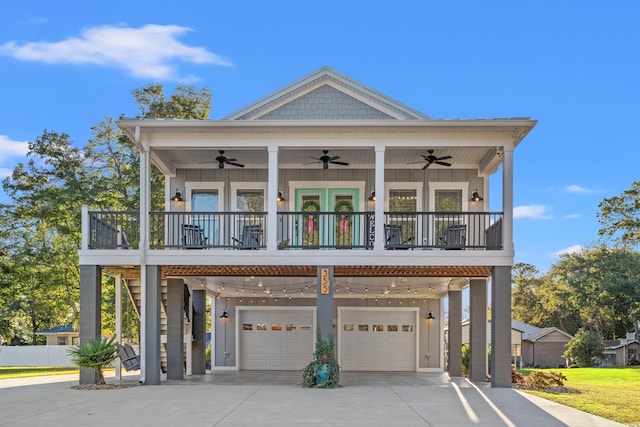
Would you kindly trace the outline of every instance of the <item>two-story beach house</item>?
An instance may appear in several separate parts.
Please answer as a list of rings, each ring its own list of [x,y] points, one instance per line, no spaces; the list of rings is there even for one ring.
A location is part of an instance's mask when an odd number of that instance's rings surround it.
[[[122,119],[116,123],[140,150],[141,206],[140,212],[111,212],[83,210],[83,240],[80,252],[81,276],[81,343],[100,335],[100,284],[103,273],[126,282],[139,308],[141,331],[141,382],[159,385],[166,374],[168,380],[205,372],[206,298],[212,299],[212,369],[263,370],[301,370],[311,360],[317,330],[323,338],[333,337],[341,370],[390,371],[448,371],[451,376],[461,376],[462,289],[470,288],[471,380],[486,381],[488,288],[491,282],[492,386],[510,386],[511,314],[511,269],[514,258],[513,231],[513,151],[537,122],[528,118],[434,119],[337,72],[327,66],[220,120]],[[153,164],[165,175],[166,210],[150,211],[150,169]],[[448,305],[448,351],[444,352],[445,299]],[[502,202],[500,210],[489,211],[489,198]],[[498,191],[493,195],[489,177],[495,173]],[[81,374],[81,381],[92,381],[91,372]]]

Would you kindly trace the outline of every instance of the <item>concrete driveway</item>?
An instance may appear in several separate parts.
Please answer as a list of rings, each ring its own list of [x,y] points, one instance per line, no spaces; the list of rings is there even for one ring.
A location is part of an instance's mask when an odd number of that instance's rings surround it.
[[[442,373],[392,373],[342,372],[341,388],[329,390],[300,388],[301,372],[281,371],[220,371],[202,376],[195,376],[179,381],[164,381],[160,386],[140,386],[137,376],[124,376],[121,382],[132,387],[110,390],[76,390],[71,387],[77,384],[77,375],[0,381],[0,426],[247,426],[492,426],[573,426],[577,427],[602,426],[622,426],[617,423],[511,389],[490,388],[488,384],[473,384],[462,378],[450,379]],[[118,383],[114,378],[108,378],[108,383]]]

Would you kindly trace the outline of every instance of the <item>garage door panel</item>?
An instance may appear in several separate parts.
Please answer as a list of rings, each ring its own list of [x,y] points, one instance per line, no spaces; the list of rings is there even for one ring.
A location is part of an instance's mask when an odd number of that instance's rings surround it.
[[[296,370],[303,369],[310,360],[313,353],[313,336],[311,328],[302,330],[302,326],[311,326],[313,322],[313,310],[240,310],[240,316],[242,324],[240,328],[239,353],[240,369],[281,370]],[[244,324],[251,324],[251,330],[245,330]],[[258,331],[258,324],[265,326]]]
[[[398,371],[416,371],[416,337],[415,310],[343,310],[341,314],[341,323],[339,331],[341,335],[341,345],[340,352],[342,369],[347,370]]]

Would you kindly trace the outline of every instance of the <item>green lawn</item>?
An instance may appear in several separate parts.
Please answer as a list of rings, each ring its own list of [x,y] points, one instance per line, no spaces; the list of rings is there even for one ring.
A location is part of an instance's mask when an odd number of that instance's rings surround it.
[[[526,392],[590,413],[628,425],[640,426],[640,412],[638,408],[638,402],[640,402],[640,367],[627,367],[625,368],[584,368],[562,369],[544,369],[540,371],[551,371],[560,372],[568,378],[564,385],[569,388],[580,391],[580,393],[549,393],[527,390]],[[525,376],[532,371],[527,369],[519,371]]]
[[[20,366],[16,367],[0,367],[0,380],[14,378],[19,378],[39,376],[53,375],[76,374],[80,371],[76,368],[68,367],[25,367]]]

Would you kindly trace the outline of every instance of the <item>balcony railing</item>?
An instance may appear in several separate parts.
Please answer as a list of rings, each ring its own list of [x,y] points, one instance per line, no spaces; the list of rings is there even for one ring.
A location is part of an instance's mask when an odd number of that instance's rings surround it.
[[[384,212],[384,249],[391,250],[426,249],[459,250],[502,250],[502,212]],[[149,247],[156,250],[169,249],[266,249],[267,212],[151,212],[149,221],[150,235]],[[370,250],[374,248],[376,223],[374,212],[278,212],[275,234],[278,250],[332,249]],[[89,249],[138,249],[139,235],[139,213],[134,211],[110,212],[89,212]]]

